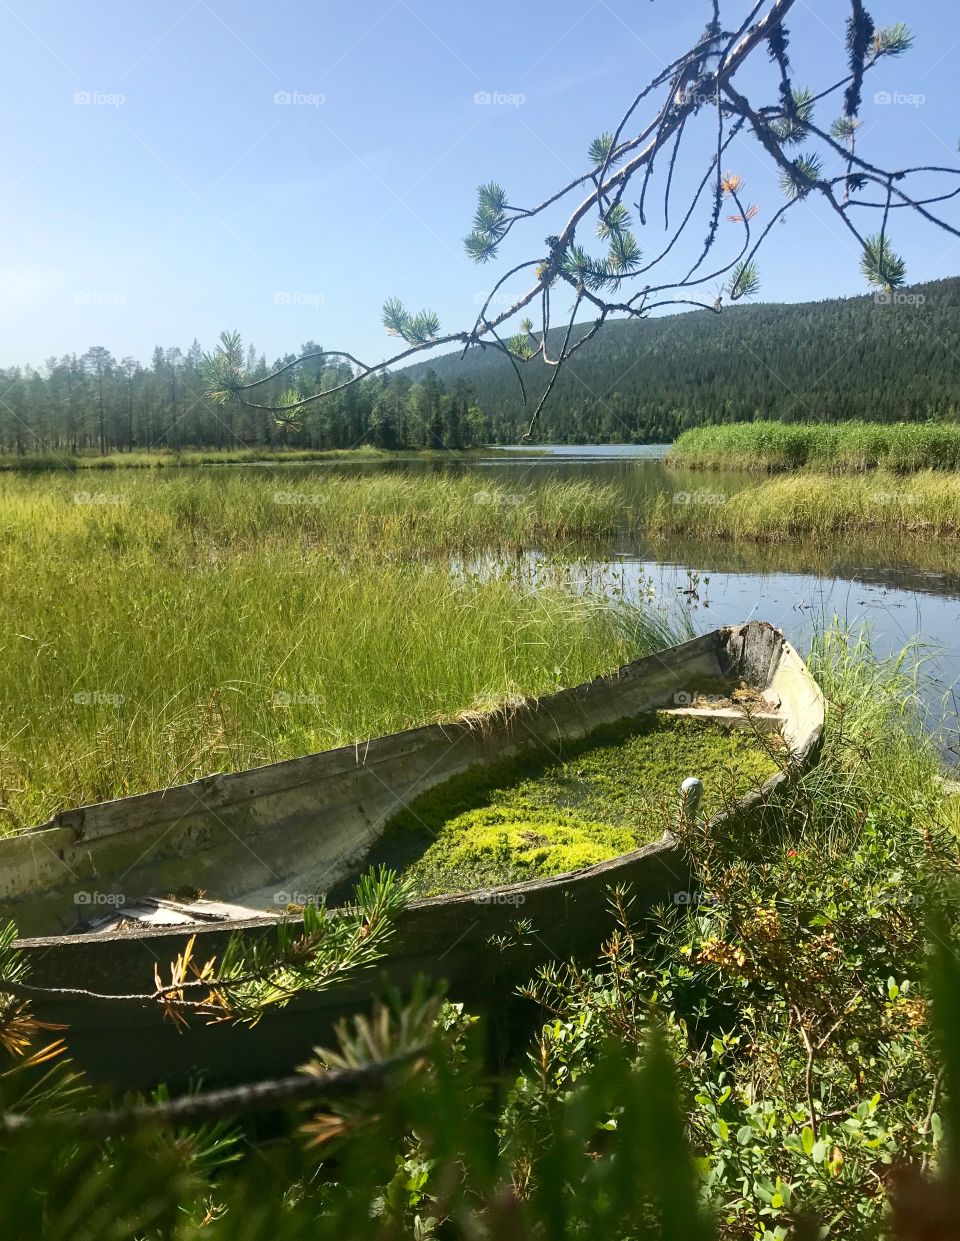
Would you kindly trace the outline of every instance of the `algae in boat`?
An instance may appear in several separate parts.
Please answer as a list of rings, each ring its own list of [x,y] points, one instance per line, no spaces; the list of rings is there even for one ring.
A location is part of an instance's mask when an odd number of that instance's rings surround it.
[[[693,774],[705,784],[701,812],[711,816],[779,771],[777,737],[692,717],[652,715],[627,724],[604,728],[555,754],[538,755],[454,778],[419,796],[389,823],[382,844],[383,855],[405,866],[417,896],[451,893],[565,873],[616,857],[657,839],[675,823],[680,781]]]

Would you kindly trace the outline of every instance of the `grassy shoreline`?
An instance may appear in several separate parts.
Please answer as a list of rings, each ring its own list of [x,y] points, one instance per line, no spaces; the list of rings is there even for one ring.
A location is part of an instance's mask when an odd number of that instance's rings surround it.
[[[464,450],[426,449],[394,451],[363,444],[351,449],[300,449],[264,446],[234,449],[135,450],[104,455],[90,452],[74,453],[67,450],[24,454],[0,453],[0,472],[27,473],[62,471],[146,469],[169,469],[216,465],[311,463],[327,461],[372,462],[408,459],[421,456],[458,459],[500,452],[497,447]]]
[[[678,639],[661,615],[577,590],[546,571],[533,583],[512,572],[517,550],[535,540],[560,546],[580,536],[594,537],[615,519],[618,493],[562,481],[517,494],[467,477],[290,480],[227,474],[201,476],[117,475],[101,490],[78,491],[70,476],[0,477],[0,830],[16,830],[43,821],[59,809],[184,782],[207,772],[244,769],[493,705],[514,694],[540,694],[585,680]],[[499,547],[505,571],[487,576],[451,572],[457,551]]]
[[[803,473],[762,481],[731,494],[703,492],[679,493],[685,499],[679,503],[676,496],[660,495],[645,513],[643,524],[649,535],[674,536],[691,531],[700,539],[765,541],[804,537],[818,543],[850,535],[952,539],[960,537],[960,476],[930,470],[907,477],[879,471],[867,476],[854,476],[838,479],[832,475]]]
[[[200,474],[144,473],[131,470],[92,482],[67,476],[0,476],[0,543],[33,545],[38,560],[49,550],[48,539],[59,554],[68,557],[111,550],[112,543],[154,554],[160,546],[176,557],[252,550],[280,542],[303,554],[319,552],[443,556],[482,550],[504,551],[606,538],[623,520],[623,496],[617,487],[574,480],[547,480],[540,486],[511,490],[483,476],[386,473],[374,477],[332,474],[212,471]]]
[[[841,473],[862,473],[880,469],[902,475],[926,470],[960,471],[960,423],[906,423],[884,424],[854,421],[831,424],[788,424],[769,420],[720,426],[703,426],[683,432],[671,448],[667,458],[668,464],[694,469],[727,469],[774,473],[805,469]]]
[[[703,507],[662,496],[650,508],[628,512],[620,489],[559,480],[513,492],[485,479],[395,473],[368,478],[292,476],[216,471],[200,474],[127,471],[81,490],[72,475],[0,476],[0,831],[40,823],[59,809],[182,782],[213,771],[244,769],[494,704],[511,695],[545,693],[586,679],[686,636],[663,612],[626,606],[598,579],[585,591],[564,568],[578,548],[602,559],[625,521],[652,535],[758,540],[790,537],[835,538],[859,529],[960,536],[960,479],[929,471],[906,481],[891,475],[845,480],[803,475],[769,480]],[[534,576],[518,571],[518,556],[532,546],[551,553]],[[466,567],[477,552],[492,562],[481,571]]]

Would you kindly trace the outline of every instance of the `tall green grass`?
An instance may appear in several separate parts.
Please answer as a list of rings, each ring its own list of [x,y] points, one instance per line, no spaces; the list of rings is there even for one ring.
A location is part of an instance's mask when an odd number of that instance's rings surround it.
[[[22,454],[0,453],[0,471],[32,472],[129,469],[134,468],[171,468],[207,465],[250,464],[261,462],[291,463],[341,459],[356,460],[381,460],[391,455],[371,445],[361,445],[354,449],[340,450],[321,450],[260,447],[225,449],[176,450],[172,449],[136,450],[102,455],[94,452],[47,451]]]
[[[806,538],[823,541],[854,534],[905,537],[956,537],[960,532],[960,476],[929,470],[905,478],[878,470],[869,476],[836,478],[821,474],[801,474],[769,480],[729,494],[691,493],[689,503],[677,503],[675,497],[660,494],[649,507],[643,518],[647,530],[660,535],[677,535],[688,532],[699,538],[718,538],[732,540],[781,540],[787,538]]]
[[[684,432],[670,449],[669,462],[690,468],[718,469],[727,468],[777,472],[806,468],[842,472],[862,472],[881,468],[898,474],[930,469],[960,471],[960,425],[952,423],[906,423],[884,424],[855,421],[832,424],[788,424],[770,420],[721,426],[704,426]]]
[[[943,758],[924,706],[927,664],[934,651],[927,651],[919,641],[910,642],[898,653],[883,659],[875,652],[869,627],[853,632],[837,619],[817,630],[806,660],[829,705],[821,760],[801,778],[801,803],[795,807],[791,825],[796,831],[812,833],[818,847],[842,853],[848,851],[864,824],[868,811],[880,804],[922,821],[925,807],[932,820],[945,818],[951,811],[938,779]]]
[[[614,532],[624,516],[622,495],[614,486],[555,480],[513,492],[473,473],[457,477],[384,473],[366,478],[293,470],[271,472],[151,473],[124,472],[93,481],[55,474],[42,477],[0,476],[0,542],[34,545],[37,557],[54,542],[57,554],[76,556],[118,545],[129,553],[171,547],[181,554],[249,548],[273,542],[308,549],[434,554],[493,547],[508,549],[603,537]]]
[[[8,831],[41,821],[60,808],[164,786],[213,771],[240,769],[446,717],[517,694],[541,693],[581,681],[676,639],[663,618],[543,579],[532,584],[512,573],[468,578],[451,570],[452,553],[460,548],[499,546],[507,553],[524,542],[595,533],[610,522],[616,493],[559,483],[518,495],[462,478],[293,481],[226,476],[203,478],[117,475],[104,490],[76,493],[69,478],[0,478],[0,821]]]
[[[424,448],[411,452],[407,450],[391,451],[367,443],[348,449],[299,449],[265,445],[227,449],[138,449],[127,452],[96,453],[49,450],[24,453],[0,453],[0,471],[34,472],[98,470],[121,470],[135,468],[157,469],[216,465],[285,464],[344,460],[354,462],[381,462],[415,455],[457,461],[468,460],[482,451],[483,455],[497,455],[503,451],[495,447],[453,451]]]

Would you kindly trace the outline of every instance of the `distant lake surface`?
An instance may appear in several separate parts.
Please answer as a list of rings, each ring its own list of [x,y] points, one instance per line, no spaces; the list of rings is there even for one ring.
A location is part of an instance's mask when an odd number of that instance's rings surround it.
[[[529,459],[539,459],[588,462],[610,460],[663,460],[669,451],[669,444],[634,445],[549,445],[537,447],[522,444],[502,446],[497,451],[521,454]]]

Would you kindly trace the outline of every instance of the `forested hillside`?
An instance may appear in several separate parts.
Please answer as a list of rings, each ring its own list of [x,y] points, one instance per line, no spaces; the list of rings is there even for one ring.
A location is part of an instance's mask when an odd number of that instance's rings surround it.
[[[960,278],[906,289],[886,304],[869,297],[795,305],[737,306],[716,315],[703,311],[637,322],[611,322],[563,369],[541,421],[538,437],[554,442],[664,441],[697,424],[769,418],[796,421],[956,419],[960,413]],[[0,452],[111,452],[144,447],[186,448],[258,445],[328,449],[369,443],[385,449],[432,447],[466,448],[485,442],[505,443],[517,440],[550,372],[536,361],[524,370],[529,402],[525,409],[510,362],[494,352],[447,355],[389,375],[377,375],[305,408],[297,426],[280,427],[270,411],[216,406],[205,397],[201,347],[196,340],[188,350],[156,348],[149,366],[127,357],[119,361],[102,345],[83,354],[50,359],[42,369],[9,368],[0,372]],[[340,385],[351,373],[348,365],[312,358],[249,394],[259,405],[278,405]],[[248,376],[257,379],[321,346],[308,341],[299,352],[269,362],[251,346],[247,360]]]
[[[542,417],[538,437],[559,442],[671,440],[683,429],[705,422],[733,422],[763,417],[790,421],[955,419],[960,415],[960,278],[903,289],[889,304],[869,296],[794,305],[773,304],[731,307],[717,315],[701,311],[637,322],[611,322],[571,360],[559,378]],[[477,390],[495,442],[515,441],[529,413],[522,406],[516,377],[507,359],[491,352],[469,354],[462,364],[454,353],[405,372],[418,377],[430,366],[443,382],[465,376]],[[530,410],[548,377],[542,364],[532,363],[524,371]]]

